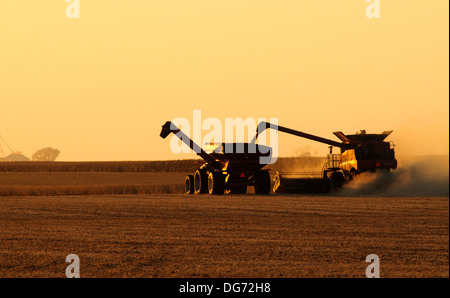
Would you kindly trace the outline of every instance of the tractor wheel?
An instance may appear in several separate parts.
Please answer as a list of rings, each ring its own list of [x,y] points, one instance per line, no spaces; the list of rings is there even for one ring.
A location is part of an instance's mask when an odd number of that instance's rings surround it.
[[[195,191],[194,186],[194,176],[192,175],[187,175],[185,181],[185,193],[188,194],[194,194]]]
[[[216,172],[210,172],[209,176],[208,177],[208,188],[209,194],[221,195],[224,194],[225,189],[224,185],[225,181],[225,177],[222,173]]]
[[[353,168],[352,168],[349,175],[348,174],[348,179],[351,180],[353,180],[356,175],[358,174],[356,170]]]
[[[194,193],[197,194],[203,194],[208,193],[208,176],[205,169],[200,169],[196,171],[194,175]]]
[[[345,177],[343,173],[339,172],[333,172],[331,176],[331,189],[332,191],[336,190],[341,189],[343,185],[345,182]]]
[[[258,194],[269,194],[271,189],[271,181],[269,172],[266,170],[259,170],[255,177],[255,193]]]

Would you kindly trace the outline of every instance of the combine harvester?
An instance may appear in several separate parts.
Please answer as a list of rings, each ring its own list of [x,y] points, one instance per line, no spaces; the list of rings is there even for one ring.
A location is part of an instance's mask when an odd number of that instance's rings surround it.
[[[365,172],[373,172],[380,170],[388,172],[392,169],[396,169],[397,167],[393,142],[385,142],[386,137],[390,135],[393,131],[385,131],[380,134],[368,134],[363,130],[356,134],[352,135],[346,135],[341,132],[333,132],[342,142],[338,142],[309,134],[277,125],[273,125],[266,122],[261,122],[258,127],[257,134],[255,137],[255,142],[259,134],[266,129],[274,129],[286,133],[323,143],[330,145],[330,152],[328,156],[328,160],[324,165],[321,172],[317,173],[295,172],[275,172],[273,191],[276,193],[326,193],[342,187],[345,182],[353,179],[353,176]],[[332,154],[332,147],[340,148],[340,154]]]
[[[185,180],[185,194],[202,194],[206,193],[213,194],[236,193],[241,194],[246,193],[248,186],[255,186],[255,194],[269,194],[271,190],[271,178],[268,170],[263,169],[265,165],[260,162],[261,156],[270,159],[272,155],[272,147],[256,144],[258,134],[269,128],[330,145],[330,154],[320,173],[291,173],[275,172],[273,193],[325,193],[341,187],[346,181],[351,180],[354,175],[368,171],[374,171],[381,169],[389,171],[398,167],[392,143],[383,141],[392,131],[386,131],[381,134],[367,134],[363,131],[354,135],[345,135],[341,132],[333,133],[343,142],[341,143],[262,121],[258,126],[257,132],[251,143],[224,143],[221,147],[221,151],[215,150],[209,153],[201,148],[172,123],[168,121],[162,127],[160,135],[164,139],[172,132],[202,158],[206,162],[192,175],[188,175]],[[341,154],[332,154],[333,146],[341,148]]]

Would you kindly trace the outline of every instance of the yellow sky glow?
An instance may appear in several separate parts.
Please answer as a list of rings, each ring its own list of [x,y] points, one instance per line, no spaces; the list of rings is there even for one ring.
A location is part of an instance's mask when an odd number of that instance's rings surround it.
[[[332,132],[338,130],[351,134],[361,129],[379,133],[385,130],[395,130],[389,139],[395,141],[397,153],[405,155],[449,154],[449,1],[380,0],[380,19],[367,19],[365,11],[368,4],[363,0],[344,1],[252,0],[198,0],[118,1],[80,0],[80,19],[68,19],[64,13],[68,4],[63,0],[43,1],[15,0],[0,2],[0,133],[12,148],[30,157],[38,149],[50,146],[61,150],[58,160],[147,160],[193,158],[191,154],[177,155],[170,151],[169,141],[159,138],[161,124],[176,117],[191,119],[193,109],[201,109],[203,118],[214,117],[223,120],[228,117],[278,118],[281,125],[333,139]],[[328,146],[302,139],[279,134],[279,152],[281,156],[291,156],[301,148],[307,148],[317,155],[326,155]]]

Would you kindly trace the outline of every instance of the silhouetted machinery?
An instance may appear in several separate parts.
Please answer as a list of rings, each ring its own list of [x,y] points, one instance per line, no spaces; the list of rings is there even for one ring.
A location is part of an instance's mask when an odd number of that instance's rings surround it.
[[[171,133],[173,133],[202,158],[206,162],[192,175],[188,175],[185,180],[186,189],[186,194],[201,194],[205,193],[214,194],[224,194],[224,192],[237,193],[246,193],[248,186],[254,186],[256,194],[269,194],[271,190],[271,179],[268,171],[262,169],[265,165],[260,162],[260,157],[265,157],[270,158],[272,154],[272,148],[267,146],[260,145],[253,143],[223,143],[219,151],[216,149],[209,153],[200,147],[172,123],[169,121],[163,125],[160,135],[164,139]]]
[[[187,194],[200,194],[204,193],[217,194],[222,194],[226,192],[235,193],[246,193],[248,186],[255,186],[255,194],[269,194],[271,190],[271,178],[268,170],[263,169],[266,164],[261,163],[261,156],[270,159],[272,155],[272,147],[256,144],[258,134],[268,128],[330,145],[330,153],[327,161],[319,173],[292,172],[294,173],[276,172],[274,176],[273,191],[277,193],[290,192],[299,193],[328,192],[341,187],[347,181],[352,179],[354,175],[368,171],[384,170],[389,171],[397,167],[393,143],[384,141],[386,137],[390,135],[392,131],[386,131],[381,134],[368,134],[364,131],[351,135],[345,135],[341,132],[333,133],[343,142],[338,142],[265,122],[259,123],[256,135],[251,143],[226,143],[208,153],[193,141],[172,123],[168,121],[162,127],[160,136],[165,139],[170,133],[174,133],[178,138],[198,154],[206,162],[192,175],[188,175],[185,180]],[[332,154],[332,147],[337,147],[341,149],[341,154]]]
[[[341,187],[348,180],[352,180],[353,176],[360,173],[369,171],[374,172],[378,170],[389,171],[397,168],[397,161],[395,158],[394,143],[384,141],[393,131],[385,131],[380,134],[367,134],[364,129],[358,133],[351,135],[346,135],[341,132],[333,132],[342,142],[338,142],[309,134],[277,125],[273,125],[266,122],[261,122],[258,127],[257,134],[269,128],[297,136],[312,140],[330,145],[330,152],[327,163],[325,163],[320,173],[289,173],[275,172],[273,192],[328,192],[333,189]],[[332,146],[340,148],[340,154],[332,154]]]

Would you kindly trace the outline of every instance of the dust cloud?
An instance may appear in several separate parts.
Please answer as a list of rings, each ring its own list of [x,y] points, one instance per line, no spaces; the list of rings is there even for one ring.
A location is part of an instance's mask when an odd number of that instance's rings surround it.
[[[320,172],[323,166],[327,159],[322,157],[283,157],[278,159],[276,163],[268,167],[273,171],[286,172]]]
[[[320,172],[322,169],[324,164],[327,160],[327,157],[318,156],[318,151],[312,152],[311,146],[303,146],[296,148],[290,157],[279,157],[276,163],[269,167],[275,171],[286,172]]]
[[[358,175],[351,181],[344,186],[343,190],[338,193],[342,195],[370,195],[393,196],[449,196],[449,156],[424,156],[422,157],[412,157],[398,158],[398,168],[390,173],[385,172],[365,173]]]

